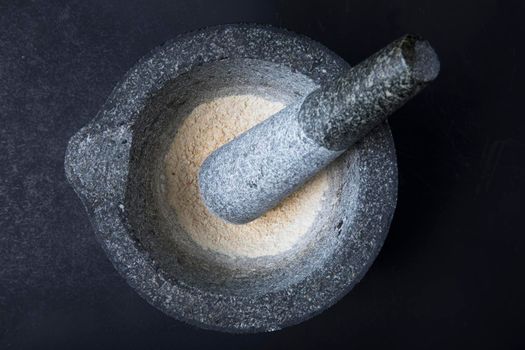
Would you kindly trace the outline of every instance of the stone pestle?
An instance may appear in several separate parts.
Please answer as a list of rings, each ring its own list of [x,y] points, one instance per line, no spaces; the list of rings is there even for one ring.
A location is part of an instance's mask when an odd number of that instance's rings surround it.
[[[285,198],[363,137],[416,94],[438,75],[440,65],[437,55],[428,42],[416,36],[407,35],[390,44],[353,68],[348,69],[335,80],[315,90],[303,99],[287,107],[216,150],[203,163],[199,172],[200,193],[208,209],[220,218],[235,224],[243,224],[252,221],[277,205]]]

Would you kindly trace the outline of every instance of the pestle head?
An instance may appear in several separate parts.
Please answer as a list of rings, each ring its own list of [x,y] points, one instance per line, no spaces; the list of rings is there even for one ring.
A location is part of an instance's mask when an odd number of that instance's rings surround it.
[[[437,76],[439,71],[439,59],[429,43],[412,34],[395,41],[356,66],[343,73],[340,77],[312,92],[302,100],[289,106],[215,151],[203,162],[199,174],[200,193],[208,209],[226,221],[237,224],[247,223],[257,218],[276,205],[368,133],[388,116],[400,107]]]

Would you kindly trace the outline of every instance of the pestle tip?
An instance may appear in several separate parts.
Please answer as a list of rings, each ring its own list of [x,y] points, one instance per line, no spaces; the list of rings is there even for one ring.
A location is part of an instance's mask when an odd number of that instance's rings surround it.
[[[407,35],[402,40],[403,42],[401,46],[402,54],[407,64],[411,69],[414,79],[419,82],[424,83],[430,82],[436,78],[440,69],[440,64],[439,59],[436,53],[427,40],[422,40],[419,36]]]

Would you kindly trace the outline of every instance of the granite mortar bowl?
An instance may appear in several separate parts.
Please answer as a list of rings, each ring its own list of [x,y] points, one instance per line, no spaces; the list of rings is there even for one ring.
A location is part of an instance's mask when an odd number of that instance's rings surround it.
[[[132,68],[117,86],[95,119],[71,138],[66,154],[65,167],[68,179],[85,205],[99,241],[117,270],[137,292],[151,304],[172,317],[200,327],[229,332],[258,332],[275,330],[304,321],[332,305],[349,291],[363,276],[375,258],[386,236],[395,207],[397,191],[397,175],[394,145],[387,124],[382,125],[344,154],[328,168],[330,186],[312,229],[291,249],[278,255],[253,258],[227,256],[202,248],[188,237],[168,203],[163,185],[164,157],[180,124],[194,107],[217,97],[240,94],[251,94],[288,104],[301,98],[348,67],[347,63],[324,47],[308,38],[268,26],[248,25],[228,25],[209,28],[183,35],[155,50]]]

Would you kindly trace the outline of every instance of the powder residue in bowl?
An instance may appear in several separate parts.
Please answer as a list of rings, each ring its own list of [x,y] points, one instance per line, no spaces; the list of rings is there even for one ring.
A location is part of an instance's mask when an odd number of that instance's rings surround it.
[[[297,191],[285,199],[282,203],[259,218],[247,224],[239,225],[227,223],[208,211],[199,193],[198,174],[200,167],[209,154],[238,135],[273,115],[284,107],[283,103],[271,101],[259,96],[251,95],[235,95],[217,98],[197,106],[181,124],[165,158],[165,187],[168,203],[174,210],[179,223],[191,238],[201,247],[234,257],[256,257],[274,255],[287,251],[305,235],[313,223],[322,204],[323,196],[328,187],[328,177],[326,171],[321,172]]]

